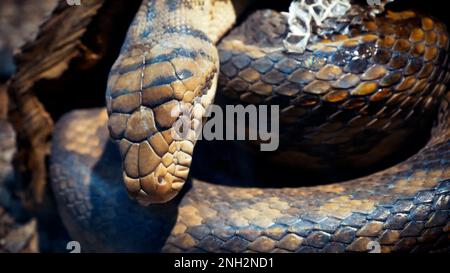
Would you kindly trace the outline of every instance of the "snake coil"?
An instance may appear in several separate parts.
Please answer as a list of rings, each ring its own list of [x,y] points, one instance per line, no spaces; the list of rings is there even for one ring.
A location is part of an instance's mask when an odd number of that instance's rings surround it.
[[[214,45],[237,18],[229,1],[144,1],[130,28],[121,53],[111,71],[107,91],[107,109],[82,110],[69,113],[58,122],[54,139],[51,162],[52,184],[60,212],[71,235],[91,251],[144,251],[319,252],[367,251],[372,242],[378,242],[383,252],[436,250],[448,246],[450,197],[450,108],[450,96],[446,88],[449,79],[448,34],[444,25],[433,18],[411,11],[386,13],[373,18],[358,16],[362,10],[353,6],[341,20],[344,32],[323,37],[314,34],[304,53],[287,53],[280,46],[288,31],[286,18],[275,11],[258,11],[221,41],[216,49]],[[288,165],[298,165],[320,171],[355,170],[386,160],[397,150],[414,143],[414,136],[427,127],[438,108],[439,115],[426,146],[405,161],[367,176],[343,182],[314,186],[270,188],[217,185],[193,179],[189,188],[180,196],[167,203],[141,207],[127,196],[132,196],[144,205],[169,201],[180,192],[188,176],[196,139],[174,140],[171,134],[172,124],[178,119],[170,114],[182,102],[192,105],[192,126],[202,122],[203,111],[214,101],[216,84],[228,102],[243,104],[280,104],[280,150],[269,156],[272,161]],[[200,98],[200,108],[193,108],[194,98]],[[109,135],[117,143],[121,156],[109,139]]]

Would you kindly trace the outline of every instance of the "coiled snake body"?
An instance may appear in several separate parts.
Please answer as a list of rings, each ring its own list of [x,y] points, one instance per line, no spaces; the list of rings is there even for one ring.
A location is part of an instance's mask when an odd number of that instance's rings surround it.
[[[450,119],[449,110],[450,96],[446,89],[448,78],[448,35],[444,25],[433,19],[410,11],[383,15],[376,18],[349,16],[346,34],[331,34],[327,39],[316,36],[303,55],[286,53],[280,45],[288,30],[284,17],[274,11],[258,11],[220,42],[218,53],[214,45],[236,19],[230,1],[144,1],[130,29],[121,53],[111,71],[107,91],[107,112],[101,109],[77,111],[67,115],[58,122],[54,139],[51,162],[52,185],[61,215],[71,235],[81,242],[85,251],[146,251],[319,252],[368,251],[372,241],[378,242],[383,252],[433,250],[447,248],[449,239],[450,179]],[[348,171],[369,166],[392,156],[393,152],[413,143],[415,135],[427,125],[438,107],[439,114],[428,143],[416,154],[399,164],[365,177],[327,185],[272,188],[217,185],[194,179],[181,195],[169,202],[181,189],[187,178],[196,139],[174,140],[171,134],[176,117],[170,116],[181,100],[192,107],[192,127],[201,122],[204,111],[213,101],[217,82],[223,95],[232,103],[280,105],[280,149],[268,157],[275,162],[319,170],[335,171],[341,169]],[[148,207],[141,207],[129,195]],[[118,145],[109,143],[109,135]],[[302,181],[300,170],[295,178]],[[122,176],[127,192],[123,189]]]

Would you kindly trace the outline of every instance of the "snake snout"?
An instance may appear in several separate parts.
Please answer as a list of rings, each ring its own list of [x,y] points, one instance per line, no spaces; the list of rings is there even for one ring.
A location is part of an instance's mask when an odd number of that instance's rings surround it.
[[[175,48],[169,49],[156,47],[144,53],[141,49],[127,52],[117,60],[110,74],[107,91],[107,105],[109,116],[108,125],[112,139],[118,144],[122,156],[124,184],[130,196],[136,198],[141,205],[147,205],[153,203],[163,203],[173,199],[182,188],[188,176],[194,147],[197,138],[193,132],[195,127],[202,122],[203,110],[213,101],[217,79],[217,69],[214,63],[192,49]],[[187,128],[188,132],[180,132],[179,128]]]

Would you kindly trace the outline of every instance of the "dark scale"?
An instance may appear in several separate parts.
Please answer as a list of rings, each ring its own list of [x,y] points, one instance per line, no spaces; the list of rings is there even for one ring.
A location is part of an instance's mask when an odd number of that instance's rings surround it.
[[[282,73],[277,71],[278,70],[273,70],[265,74],[261,77],[261,80],[266,83],[276,85],[274,84],[279,84],[285,80],[285,74]]]
[[[219,49],[218,52],[219,52],[220,60],[221,65],[222,65],[230,60],[233,55],[232,52],[221,49]]]
[[[391,58],[391,52],[390,50],[378,48],[375,52],[373,57],[373,61],[376,63],[380,64],[384,64],[388,63]]]
[[[370,63],[369,61],[374,53],[375,49],[375,43],[363,43],[356,46],[346,47],[341,47],[337,54],[338,54],[345,58],[345,59],[339,62],[339,65],[345,65],[344,71],[349,73],[356,74],[360,74],[364,73],[367,69]],[[339,55],[337,59],[332,57],[332,61],[339,61]]]
[[[421,69],[417,75],[418,78],[425,78],[429,77],[429,76],[433,71],[433,67],[432,63],[428,62],[429,63],[424,64]]]
[[[268,58],[274,62],[278,62],[286,57],[285,56],[281,51],[280,51],[276,51],[278,52],[269,53],[267,56]]]
[[[274,90],[275,95],[273,96],[268,97],[267,101],[266,99],[267,104],[275,105],[279,105],[281,111],[291,105],[292,98],[293,98],[295,93],[300,91],[300,89],[298,86],[294,86],[290,87],[281,86],[281,88],[278,88]],[[289,85],[291,84],[287,84],[285,85]]]
[[[410,33],[410,32],[407,28],[403,26],[399,26],[397,29],[396,34],[397,39],[403,38],[406,39],[409,37]]]
[[[292,73],[294,70],[300,67],[300,64],[296,61],[291,58],[287,59],[285,59],[279,62],[275,65],[275,68],[279,71],[283,73],[288,74]]]
[[[274,92],[280,95],[286,96],[288,97],[292,97],[299,93],[302,88],[303,87],[295,83],[288,83],[290,82],[283,84],[278,87],[274,90]]]
[[[236,78],[232,80],[228,83],[228,85],[232,90],[240,93],[245,91],[249,89],[249,84],[243,80],[239,78]]]
[[[251,61],[251,60],[247,55],[243,54],[238,54],[240,55],[233,56],[232,61],[235,66],[239,69],[242,70],[246,67],[250,65]]]
[[[379,81],[380,86],[385,87],[389,87],[395,84],[400,82],[402,78],[402,72],[398,71],[394,71],[382,78],[380,82]]]
[[[358,45],[356,49],[356,52],[358,52],[358,55],[363,57],[364,58],[370,58],[375,50],[375,44],[373,43],[365,43]]]
[[[333,63],[339,66],[345,66],[351,58],[352,57],[351,55],[348,51],[344,50],[338,50],[336,53],[331,55],[330,58],[330,63]]]
[[[397,40],[395,44],[393,49],[396,51],[403,52],[408,52],[410,50],[411,46],[408,40],[404,39],[399,39],[401,40]]]
[[[395,52],[392,56],[392,57],[388,64],[391,69],[398,69],[402,68],[406,66],[408,60],[408,56],[406,54],[398,52]]]
[[[421,68],[423,65],[423,58],[421,57],[417,57],[419,58],[410,58],[407,66],[404,73],[406,76],[409,75],[417,73]]]
[[[440,74],[440,69],[436,67],[432,70],[431,76],[430,74],[429,79],[430,82],[435,82],[439,76]]]
[[[367,70],[368,62],[366,59],[362,59],[358,58],[357,59],[353,59],[349,61],[345,68],[345,71],[354,74],[361,74],[365,71]]]
[[[321,102],[319,98],[317,96],[311,95],[303,94],[292,100],[292,104],[295,105],[302,107],[313,107],[317,105]]]
[[[273,63],[269,58],[261,58],[253,62],[252,67],[258,71],[259,72],[264,74],[272,68],[274,64]]]
[[[232,63],[233,62],[229,62],[224,65],[221,66],[220,73],[225,75],[229,78],[236,76],[238,73],[238,71]]]

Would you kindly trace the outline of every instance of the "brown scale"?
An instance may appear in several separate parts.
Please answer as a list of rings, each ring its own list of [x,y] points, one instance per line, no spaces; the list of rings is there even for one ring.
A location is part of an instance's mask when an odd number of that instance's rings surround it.
[[[219,45],[219,52],[226,57],[221,58],[221,88],[225,98],[236,98],[235,93],[244,92],[239,98],[248,103],[280,103],[281,112],[280,139],[281,147],[273,159],[284,158],[283,153],[288,151],[290,155],[297,153],[300,158],[313,155],[322,162],[319,168],[338,167],[343,170],[355,167],[368,167],[367,162],[363,160],[369,150],[397,151],[408,145],[399,140],[422,130],[431,120],[430,113],[438,98],[443,92],[435,91],[434,100],[428,93],[436,84],[445,80],[444,65],[448,40],[444,27],[427,17],[418,17],[408,13],[392,13],[386,18],[379,17],[372,21],[364,21],[364,32],[350,26],[350,35],[337,34],[321,43],[309,46],[315,50],[291,55],[277,49],[266,55],[256,56],[249,55],[245,60],[241,60],[246,53],[245,48],[234,47],[231,52],[226,49],[235,37],[243,38],[245,45],[255,44],[270,48],[276,39],[272,39],[270,44],[262,37],[250,37],[245,33],[249,27],[245,23],[232,31]],[[389,152],[373,153],[372,164],[390,156]],[[308,162],[293,160],[281,161],[285,164],[293,164],[308,168]],[[365,129],[357,126],[356,117],[366,123]],[[279,20],[279,13],[273,12],[269,20]],[[322,115],[331,115],[343,112],[334,118],[324,119]],[[244,81],[251,86],[247,92],[243,91]],[[263,32],[258,26],[251,26],[252,31]],[[246,69],[238,73],[238,67],[244,64]],[[393,133],[397,130],[408,132],[402,135]],[[261,100],[261,96],[270,96],[270,100]],[[232,87],[235,83],[234,79],[239,79],[236,89]],[[323,143],[326,134],[333,136]],[[329,128],[340,128],[332,133]],[[231,100],[230,103],[239,103],[239,100]],[[352,143],[366,143],[359,146]],[[342,128],[338,124],[348,124]],[[283,143],[296,143],[291,146]],[[254,17],[260,16],[257,11]],[[282,36],[278,36],[280,44]],[[258,99],[250,94],[256,94]],[[316,128],[311,131],[306,128]],[[335,151],[330,154],[325,151]]]

